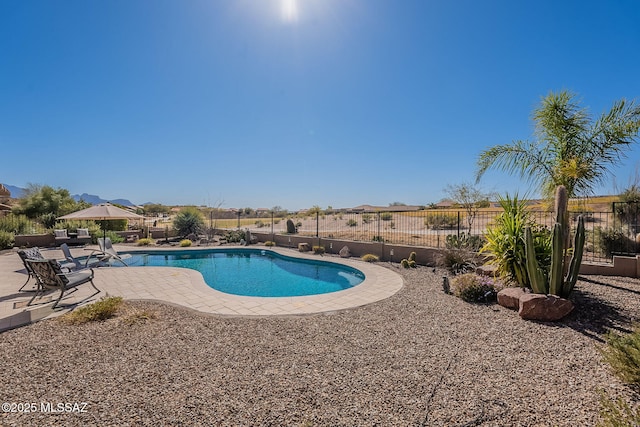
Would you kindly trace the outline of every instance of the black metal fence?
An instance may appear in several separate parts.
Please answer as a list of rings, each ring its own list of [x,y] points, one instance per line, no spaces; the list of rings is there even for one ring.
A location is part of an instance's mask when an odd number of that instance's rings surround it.
[[[287,221],[291,220],[298,234],[322,238],[358,241],[372,241],[411,246],[445,248],[453,241],[462,237],[476,236],[476,242],[482,242],[488,228],[494,226],[496,218],[504,211],[495,209],[482,209],[472,214],[463,210],[435,210],[353,211],[318,212],[293,214],[287,217],[262,216],[257,218],[238,217],[237,225],[255,232],[279,234],[287,233]],[[584,261],[610,262],[613,255],[634,255],[640,252],[640,203],[631,203],[613,203],[610,212],[571,212],[571,224],[574,229],[578,215],[585,217],[586,239]],[[41,222],[29,220],[24,216],[8,215],[0,216],[0,232],[16,234],[34,234],[50,232]],[[536,223],[551,228],[554,221],[553,213],[545,211],[531,211],[531,216]]]
[[[463,210],[436,210],[405,211],[343,212],[300,214],[284,218],[260,218],[250,225],[245,218],[243,227],[255,232],[281,234],[287,232],[287,220],[291,220],[298,234],[323,238],[359,241],[374,241],[413,246],[444,248],[462,237],[477,236],[476,241],[482,242],[487,229],[495,224],[495,220],[504,211],[500,210],[483,209],[471,214]],[[572,229],[577,225],[577,217],[582,214],[585,219],[586,237],[584,260],[596,262],[610,262],[613,255],[634,255],[640,251],[638,240],[638,204],[615,204],[611,212],[572,212],[570,216]],[[536,223],[551,228],[555,220],[553,213],[544,211],[529,212]]]

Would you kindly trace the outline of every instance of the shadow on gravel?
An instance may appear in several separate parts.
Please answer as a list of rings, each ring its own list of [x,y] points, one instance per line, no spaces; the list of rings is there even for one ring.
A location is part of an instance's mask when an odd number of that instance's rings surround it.
[[[621,333],[627,333],[631,332],[630,326],[633,320],[616,306],[605,300],[591,293],[576,289],[571,294],[571,299],[575,305],[575,310],[564,320],[564,326],[571,328],[593,339],[603,343],[605,342],[604,335],[611,330],[615,330]],[[594,281],[582,278],[580,280],[590,282]],[[605,284],[608,287],[613,285]]]

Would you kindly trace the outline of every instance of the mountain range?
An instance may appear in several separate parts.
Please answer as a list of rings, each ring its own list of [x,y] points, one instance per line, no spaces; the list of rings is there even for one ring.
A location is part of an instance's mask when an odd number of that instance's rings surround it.
[[[126,206],[135,206],[135,204],[130,201],[126,199],[115,199],[109,200],[103,199],[97,195],[87,194],[89,193],[84,193],[80,195],[72,195],[72,198],[77,201],[83,200],[86,202],[93,204],[108,203],[112,203],[121,205]],[[2,184],[11,192],[11,198],[20,198],[24,196],[26,189],[6,184]]]

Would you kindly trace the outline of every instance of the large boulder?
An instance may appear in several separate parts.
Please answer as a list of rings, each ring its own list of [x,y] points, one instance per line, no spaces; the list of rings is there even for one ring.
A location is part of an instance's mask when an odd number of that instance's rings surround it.
[[[298,246],[298,250],[301,252],[307,252],[311,250],[309,243],[299,243]]]
[[[519,301],[520,297],[526,293],[521,287],[509,287],[505,288],[498,292],[497,296],[497,300],[498,304],[504,307],[509,309],[518,310],[520,302]]]
[[[519,297],[519,309],[518,313],[522,318],[527,320],[550,321],[558,321],[567,315],[573,310],[574,306],[572,302],[566,299],[553,295],[531,294],[526,293]]]

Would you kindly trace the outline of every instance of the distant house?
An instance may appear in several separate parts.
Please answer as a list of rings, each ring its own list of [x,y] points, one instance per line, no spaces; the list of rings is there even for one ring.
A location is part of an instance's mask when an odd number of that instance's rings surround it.
[[[351,208],[347,208],[343,211],[356,213],[359,212],[381,212],[408,211],[417,211],[423,208],[421,206],[409,205],[380,206],[366,205],[362,205]]]

